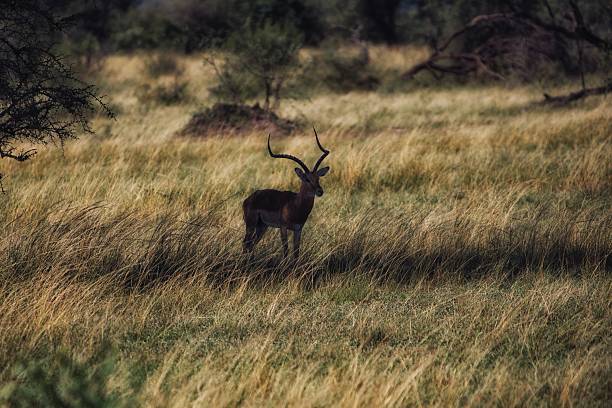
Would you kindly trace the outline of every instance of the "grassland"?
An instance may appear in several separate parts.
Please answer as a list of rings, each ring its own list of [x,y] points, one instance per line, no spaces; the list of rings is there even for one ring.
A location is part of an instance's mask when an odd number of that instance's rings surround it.
[[[214,79],[199,58],[184,59],[189,95],[182,103],[166,106],[142,97],[143,85],[173,80],[147,78],[142,56],[112,56],[99,76],[118,115],[116,121],[95,117],[96,134],[58,148],[44,149],[33,161],[22,164],[0,162],[6,193],[0,199],[0,401],[9,406],[59,398],[78,405],[87,400],[146,406],[423,406],[605,406],[612,398],[612,286],[611,268],[612,104],[609,97],[596,97],[564,109],[534,106],[542,91],[534,86],[417,87],[401,92],[332,94],[325,91],[283,104],[280,115],[315,124],[323,142],[332,152],[327,161],[332,170],[321,182],[326,193],[317,203],[303,234],[302,258],[298,266],[282,261],[278,233],[268,233],[251,264],[241,254],[241,201],[255,188],[297,189],[298,182],[289,163],[267,158],[264,134],[183,138],[174,136],[195,111],[210,103],[206,88]],[[275,137],[276,149],[301,155],[310,162],[318,156],[312,135],[307,131],[287,138]],[[402,66],[419,52],[375,50],[384,57],[380,70]]]

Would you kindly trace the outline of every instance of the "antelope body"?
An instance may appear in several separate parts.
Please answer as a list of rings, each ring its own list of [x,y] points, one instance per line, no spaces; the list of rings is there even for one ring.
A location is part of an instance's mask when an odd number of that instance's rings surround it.
[[[323,153],[311,171],[300,159],[290,155],[273,153],[270,146],[270,134],[268,138],[268,151],[271,157],[289,159],[298,163],[300,167],[294,169],[301,182],[299,193],[270,189],[258,190],[251,194],[243,203],[244,220],[246,231],[243,243],[245,252],[251,252],[257,243],[261,239],[268,228],[279,228],[283,249],[284,257],[288,256],[288,231],[293,231],[293,252],[294,258],[298,259],[302,229],[309,216],[314,204],[315,196],[323,196],[323,190],[319,183],[319,178],[328,173],[329,167],[318,168],[324,159],[330,152],[322,147],[315,129],[315,136],[318,147]]]

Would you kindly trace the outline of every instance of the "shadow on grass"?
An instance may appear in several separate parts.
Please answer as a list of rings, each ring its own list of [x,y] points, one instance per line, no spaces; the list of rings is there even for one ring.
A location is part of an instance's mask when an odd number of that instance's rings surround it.
[[[122,283],[126,291],[146,290],[172,279],[201,279],[216,287],[231,287],[245,282],[258,286],[282,284],[289,277],[295,278],[307,287],[314,287],[322,280],[338,274],[356,274],[369,276],[375,280],[407,283],[414,279],[434,279],[442,275],[465,279],[478,279],[493,273],[513,277],[527,270],[546,270],[554,274],[579,274],[585,269],[612,270],[610,235],[611,216],[606,215],[586,220],[577,214],[557,214],[554,220],[534,218],[515,222],[504,229],[491,225],[480,225],[468,220],[458,219],[427,226],[418,217],[403,219],[381,219],[373,216],[360,226],[358,236],[339,231],[330,246],[306,251],[296,264],[292,259],[283,260],[276,245],[262,245],[252,260],[242,254],[238,234],[231,234],[209,214],[179,222],[173,213],[150,220],[130,213],[105,218],[101,208],[86,208],[41,214],[25,223],[15,220],[2,226],[7,233],[0,239],[1,278],[8,282],[22,281],[36,275],[60,272],[72,280],[89,280],[109,276]],[[387,234],[377,233],[383,224],[401,226]]]

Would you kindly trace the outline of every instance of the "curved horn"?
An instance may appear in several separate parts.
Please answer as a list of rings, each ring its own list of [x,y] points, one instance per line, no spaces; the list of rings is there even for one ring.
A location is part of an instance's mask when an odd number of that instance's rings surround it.
[[[316,130],[313,125],[313,130],[315,134],[317,144],[319,148],[323,153],[318,160],[315,165],[312,171],[314,173],[317,171],[319,166],[325,158],[330,152],[330,151],[325,149],[320,143]]]
[[[294,156],[286,154],[276,154],[272,152],[270,145],[270,139],[271,135],[269,133],[268,140],[268,151],[271,157],[276,158],[283,158],[292,160],[299,164],[306,173],[310,172],[308,168],[301,160]]]

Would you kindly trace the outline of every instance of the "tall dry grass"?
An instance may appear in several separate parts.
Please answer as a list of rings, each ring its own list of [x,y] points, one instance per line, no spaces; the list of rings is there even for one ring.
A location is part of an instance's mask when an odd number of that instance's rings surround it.
[[[30,398],[39,404],[57,398],[75,402],[94,395],[101,401],[149,406],[258,405],[326,406],[485,405],[603,406],[610,400],[611,356],[610,202],[612,163],[610,101],[596,97],[568,109],[556,110],[529,105],[540,97],[537,89],[492,87],[446,89],[424,88],[408,93],[323,94],[284,105],[281,114],[315,123],[324,144],[330,148],[331,173],[321,181],[326,193],[317,203],[304,232],[302,260],[296,265],[280,259],[280,238],[272,231],[257,247],[257,256],[251,263],[239,252],[243,231],[239,204],[255,187],[298,188],[290,163],[266,157],[265,134],[240,137],[179,138],[173,135],[208,98],[204,89],[211,75],[196,57],[182,62],[192,97],[171,107],[140,100],[139,86],[165,78],[146,78],[143,56],[116,56],[107,63],[105,86],[120,114],[115,122],[96,118],[97,135],[67,145],[64,151],[48,149],[26,164],[0,163],[8,193],[0,201],[0,398],[8,407]],[[275,149],[302,155],[310,162],[318,156],[311,133],[274,138]],[[397,51],[385,63],[407,60],[410,53]]]

